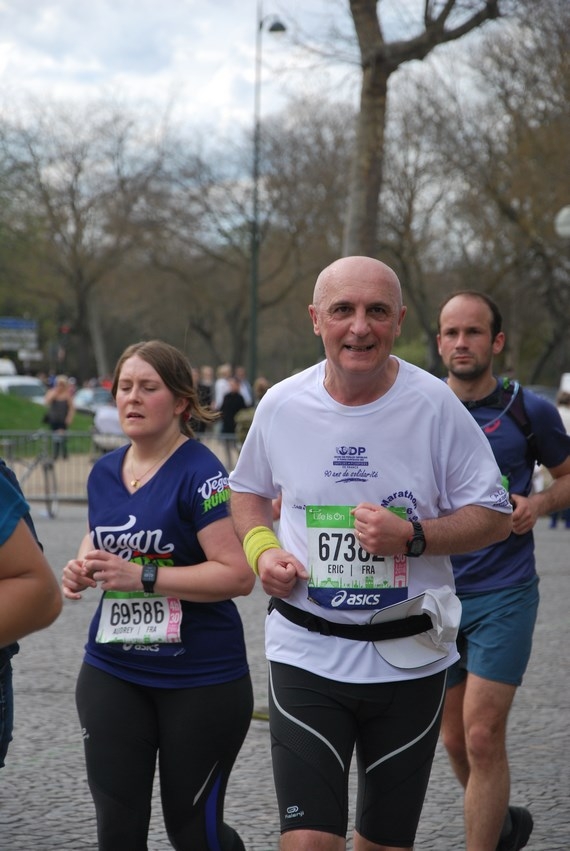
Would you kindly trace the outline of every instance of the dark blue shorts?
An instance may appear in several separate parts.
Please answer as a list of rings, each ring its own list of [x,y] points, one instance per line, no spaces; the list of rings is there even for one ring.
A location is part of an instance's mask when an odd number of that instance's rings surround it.
[[[468,672],[489,680],[517,686],[521,684],[531,654],[533,633],[539,603],[538,576],[528,582],[511,588],[485,593],[460,596],[462,607],[461,623],[456,645],[462,658],[448,670],[448,688],[464,681]]]

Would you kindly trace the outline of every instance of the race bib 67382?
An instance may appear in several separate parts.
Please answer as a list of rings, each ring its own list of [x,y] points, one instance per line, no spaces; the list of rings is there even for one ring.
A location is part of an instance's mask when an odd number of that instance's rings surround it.
[[[378,609],[408,599],[408,567],[405,555],[391,557],[372,555],[360,546],[354,530],[354,517],[351,513],[353,506],[322,506],[308,505],[306,509],[307,542],[308,546],[309,597],[316,603],[327,608],[350,609]],[[405,518],[406,514],[404,508],[393,507],[389,509]]]

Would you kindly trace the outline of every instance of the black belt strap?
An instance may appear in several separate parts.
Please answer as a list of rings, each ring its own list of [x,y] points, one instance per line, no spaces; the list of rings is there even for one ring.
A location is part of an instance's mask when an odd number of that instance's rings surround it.
[[[313,632],[355,640],[374,641],[402,638],[422,633],[432,628],[432,622],[430,616],[426,613],[411,616],[398,620],[389,621],[382,623],[357,625],[332,622],[291,605],[279,598],[271,597],[268,608],[269,614],[275,609],[283,616],[292,622]]]

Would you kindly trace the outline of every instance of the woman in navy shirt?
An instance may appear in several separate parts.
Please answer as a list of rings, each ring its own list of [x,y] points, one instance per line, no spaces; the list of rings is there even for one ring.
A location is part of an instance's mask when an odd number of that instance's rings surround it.
[[[165,828],[174,848],[198,851],[239,851],[245,847],[235,831],[223,823],[224,797],[229,775],[249,727],[253,698],[240,615],[231,598],[250,593],[255,581],[234,531],[228,509],[228,473],[209,449],[195,439],[189,422],[209,421],[215,416],[199,404],[190,363],[178,350],[158,340],[128,346],[116,366],[113,388],[122,427],[131,444],[104,455],[95,463],[88,480],[89,531],[74,558],[63,569],[64,595],[76,600],[87,587],[98,587],[104,592],[90,627],[76,695],[85,748],[88,778],[97,813],[99,848],[103,851],[146,849],[157,755]]]

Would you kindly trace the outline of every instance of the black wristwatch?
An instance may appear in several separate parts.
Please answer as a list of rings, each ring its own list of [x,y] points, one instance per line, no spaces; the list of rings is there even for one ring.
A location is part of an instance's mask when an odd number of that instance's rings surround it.
[[[424,553],[426,546],[426,542],[422,526],[419,522],[411,520],[414,531],[413,536],[406,542],[406,555],[410,557],[419,557]]]
[[[154,593],[154,587],[157,577],[158,566],[152,562],[146,564],[143,566],[141,578],[143,587],[145,592],[150,594]]]

